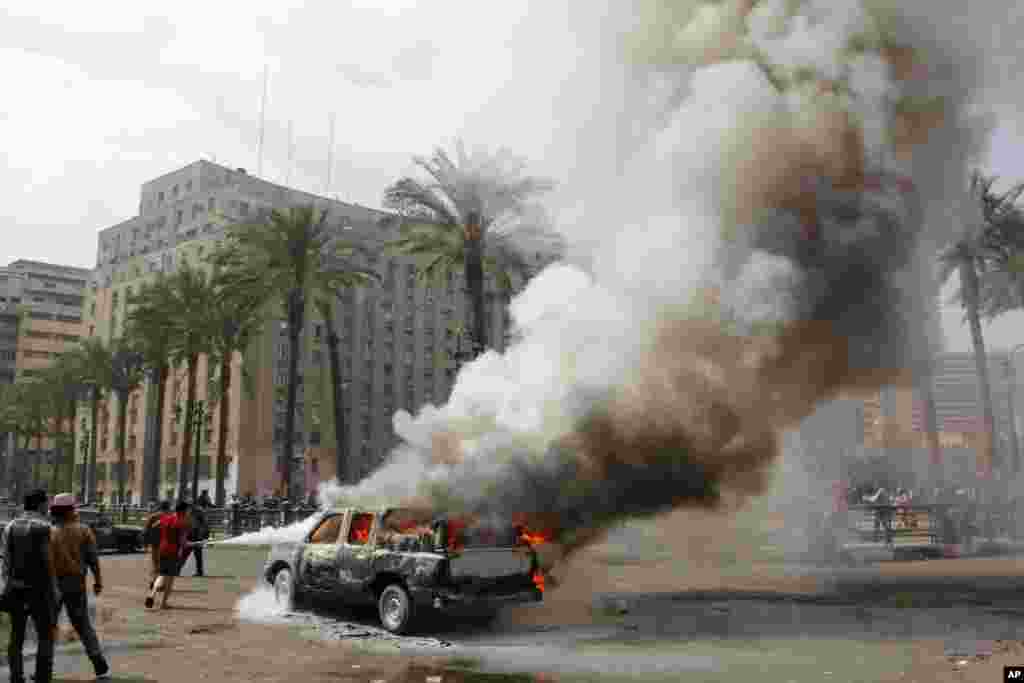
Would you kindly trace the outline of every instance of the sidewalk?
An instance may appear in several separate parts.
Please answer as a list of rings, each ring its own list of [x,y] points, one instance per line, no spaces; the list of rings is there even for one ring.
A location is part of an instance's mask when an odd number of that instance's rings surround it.
[[[75,674],[88,676],[87,680],[91,680],[93,668],[80,642],[56,645],[54,656],[54,675]],[[136,642],[126,641],[103,642],[103,651],[110,656],[112,669],[116,673],[116,654],[128,651],[162,646],[156,643],[141,640]],[[34,663],[36,652],[36,646],[27,644],[24,651],[26,674],[30,675],[34,670]],[[9,678],[10,671],[6,663],[0,667],[0,675]],[[130,678],[121,680],[146,680],[144,679]]]

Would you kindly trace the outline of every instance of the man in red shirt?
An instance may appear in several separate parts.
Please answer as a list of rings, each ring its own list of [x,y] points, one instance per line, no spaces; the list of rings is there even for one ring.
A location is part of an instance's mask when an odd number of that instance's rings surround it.
[[[188,529],[187,514],[190,506],[187,502],[181,501],[176,505],[174,513],[162,515],[159,522],[160,534],[159,557],[159,575],[145,601],[146,608],[154,607],[156,593],[162,592],[163,596],[160,609],[166,609],[173,586],[175,577],[180,573],[182,555],[187,539]]]

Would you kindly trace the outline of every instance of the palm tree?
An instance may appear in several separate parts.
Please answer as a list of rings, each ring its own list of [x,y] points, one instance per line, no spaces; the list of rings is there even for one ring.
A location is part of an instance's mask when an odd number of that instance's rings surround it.
[[[522,176],[525,164],[505,152],[468,154],[461,143],[456,143],[454,162],[443,149],[437,147],[430,157],[414,157],[414,162],[429,178],[424,181],[411,177],[403,177],[385,189],[384,206],[398,211],[399,217],[385,219],[385,225],[399,224],[402,236],[390,245],[401,254],[424,257],[429,261],[421,272],[426,277],[462,267],[467,285],[467,297],[473,320],[472,335],[476,355],[488,347],[485,305],[484,269],[489,260],[496,265],[495,250],[501,242],[494,236],[528,227],[532,198],[553,188],[553,183],[544,179]]]
[[[118,405],[116,438],[119,459],[118,486],[118,499],[121,505],[125,505],[125,491],[127,463],[126,458],[127,407],[130,396],[142,383],[144,379],[145,358],[141,352],[134,350],[122,337],[113,344],[111,358],[111,389],[117,399]]]
[[[349,482],[347,443],[345,423],[345,408],[339,348],[340,338],[333,313],[335,302],[339,297],[343,288],[366,286],[379,281],[379,276],[375,271],[359,266],[352,257],[357,253],[366,253],[355,245],[340,242],[334,245],[332,255],[323,257],[320,268],[314,280],[314,304],[324,321],[328,351],[331,378],[335,444],[335,470],[338,483],[343,484]]]
[[[13,446],[4,463],[4,475],[10,497],[15,500],[19,499],[22,491],[22,477],[25,471],[24,464],[18,457],[19,438],[25,438],[23,454],[27,453],[31,433],[28,429],[25,413],[27,388],[23,381],[10,384],[0,385],[0,430],[13,436]]]
[[[231,254],[227,249],[216,251],[211,261],[214,266],[212,281],[212,305],[207,311],[209,332],[212,343],[209,364],[218,366],[218,384],[216,392],[210,392],[211,404],[217,404],[219,409],[217,450],[215,468],[215,503],[219,506],[224,505],[226,498],[225,484],[227,465],[227,447],[230,412],[230,391],[232,383],[232,363],[236,353],[244,354],[262,327],[268,293],[262,290],[262,278],[252,279],[253,273],[238,272],[226,267],[231,263]],[[243,380],[247,379],[243,366]]]
[[[42,475],[43,440],[47,431],[49,413],[48,398],[46,393],[47,387],[39,378],[21,379],[15,386],[21,388],[17,396],[16,419],[20,420],[22,433],[26,440],[25,445],[26,471],[33,487],[38,486]],[[34,461],[28,463],[27,459],[32,437],[36,439],[36,451]]]
[[[179,482],[179,496],[184,496],[188,486],[188,466],[191,461],[191,438],[198,438],[201,425],[197,424],[197,377],[200,358],[212,350],[212,343],[207,323],[207,310],[214,305],[209,275],[202,269],[183,261],[174,273],[164,276],[145,289],[133,300],[139,313],[136,319],[141,324],[153,322],[158,330],[165,332],[169,363],[176,367],[185,366],[187,374],[185,422],[180,455]],[[149,348],[146,355],[156,353],[157,349]],[[155,357],[149,356],[152,362],[158,363]]]
[[[73,486],[74,458],[74,433],[77,408],[77,400],[83,387],[76,357],[72,354],[64,354],[43,372],[42,380],[47,389],[46,397],[48,401],[53,426],[52,433],[58,455],[51,472],[51,490],[56,491],[63,483],[60,473],[60,464],[62,460],[70,470],[67,477],[69,487]],[[69,424],[66,431],[65,424]]]
[[[987,244],[992,256],[986,264],[986,269],[980,273],[979,300],[980,316],[990,322],[1007,313],[1024,308],[1024,211],[1016,202],[1024,192],[1024,183],[1019,183],[999,195],[990,189],[996,178],[982,179],[984,191],[981,195],[987,229]],[[1020,456],[1016,425],[1011,423],[1012,470],[1017,473],[1020,468]]]
[[[13,429],[13,423],[9,420],[13,409],[12,385],[0,382],[0,449],[2,449],[0,463],[0,488],[4,489],[6,494],[10,495],[10,464],[12,460],[12,454],[6,447],[9,436]]]
[[[112,383],[112,355],[110,350],[98,336],[84,339],[76,352],[83,383],[89,388],[90,395],[91,431],[88,458],[85,464],[86,476],[85,497],[87,502],[91,503],[95,501],[96,493],[96,466],[99,426],[100,404],[104,399]]]
[[[962,305],[970,329],[986,434],[982,455],[986,475],[991,469],[993,462],[995,435],[994,415],[986,352],[981,323],[981,285],[980,274],[988,271],[991,263],[999,259],[999,250],[993,239],[993,224],[999,217],[998,210],[1000,203],[991,192],[993,179],[986,177],[979,172],[973,172],[970,181],[971,194],[981,207],[981,220],[975,225],[967,226],[959,238],[942,249],[939,255],[939,282],[945,284],[956,272],[959,276],[959,288],[955,298]]]
[[[141,353],[150,378],[148,386],[152,393],[147,399],[154,407],[149,422],[152,427],[152,433],[148,433],[144,449],[144,475],[142,500],[152,500],[158,498],[161,478],[161,453],[163,437],[164,413],[174,330],[170,313],[164,304],[174,298],[167,290],[168,284],[165,278],[141,287],[139,292],[131,301],[132,306],[126,320],[125,338],[129,340],[130,346]]]
[[[14,435],[14,451],[9,455],[10,460],[7,467],[9,480],[11,484],[11,497],[15,500],[20,499],[24,491],[26,480],[31,471],[31,467],[28,461],[28,452],[33,434],[31,423],[31,388],[27,382],[17,381],[13,384],[3,386],[4,403],[0,406],[0,421],[6,431]],[[18,455],[18,438],[24,439],[20,459]]]
[[[292,463],[295,435],[295,421],[299,376],[298,365],[300,353],[299,337],[305,325],[306,311],[311,293],[319,290],[318,279],[325,276],[321,267],[322,257],[330,252],[330,244],[334,238],[327,222],[327,213],[313,206],[305,206],[271,211],[263,222],[254,224],[237,224],[230,226],[221,265],[262,294],[265,302],[278,301],[285,312],[289,344],[288,375],[282,460],[282,480],[285,496],[292,497]]]

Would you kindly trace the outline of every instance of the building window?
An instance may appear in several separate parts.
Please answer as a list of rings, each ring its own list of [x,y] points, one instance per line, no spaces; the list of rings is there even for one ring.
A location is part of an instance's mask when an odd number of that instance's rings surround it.
[[[157,202],[158,204],[163,202],[165,198],[164,191],[159,191],[161,192],[158,192]]]
[[[207,211],[211,212],[215,211],[216,206],[216,202],[214,197],[209,197],[207,203]]]
[[[175,214],[175,228],[181,225],[183,221],[183,210],[177,210]]]
[[[241,216],[248,216],[249,212],[249,204],[246,202],[239,202],[239,212]]]
[[[322,330],[322,326],[319,324],[314,324],[314,339],[319,340],[321,339]]]
[[[197,220],[202,212],[204,208],[199,204],[194,204],[192,211],[192,219]]]
[[[193,182],[190,180],[186,182],[185,187],[185,191],[187,192],[191,192],[193,186]]]
[[[178,185],[174,185],[172,189],[172,196],[177,197],[179,194],[179,187]]]

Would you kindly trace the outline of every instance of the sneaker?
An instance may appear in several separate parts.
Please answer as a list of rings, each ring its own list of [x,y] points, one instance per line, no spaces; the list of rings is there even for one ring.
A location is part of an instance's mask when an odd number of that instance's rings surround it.
[[[96,679],[97,681],[104,680],[112,680],[111,668],[104,658],[99,658],[97,662],[100,666],[97,668]]]

